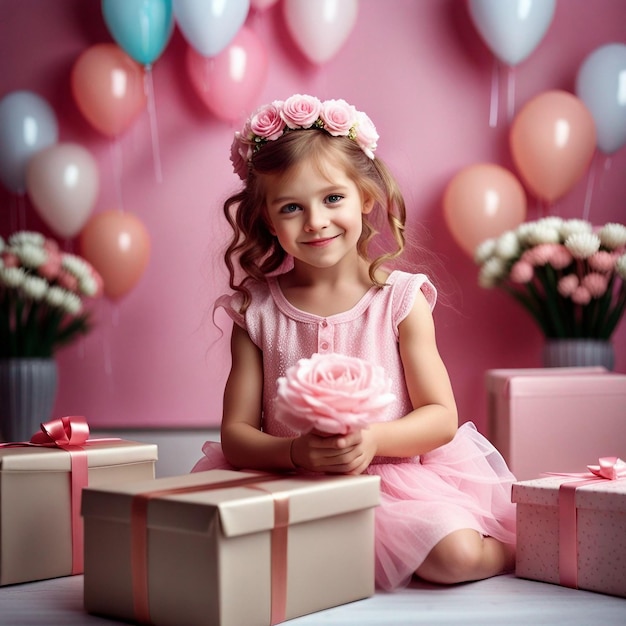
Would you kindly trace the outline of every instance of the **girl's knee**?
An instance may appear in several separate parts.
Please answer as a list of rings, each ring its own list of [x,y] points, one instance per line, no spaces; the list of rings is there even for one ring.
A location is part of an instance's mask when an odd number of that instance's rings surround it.
[[[452,533],[439,542],[429,554],[427,558],[416,572],[418,576],[432,582],[444,584],[451,584],[469,581],[484,577],[483,573],[485,556],[484,538],[476,531],[468,529]]]

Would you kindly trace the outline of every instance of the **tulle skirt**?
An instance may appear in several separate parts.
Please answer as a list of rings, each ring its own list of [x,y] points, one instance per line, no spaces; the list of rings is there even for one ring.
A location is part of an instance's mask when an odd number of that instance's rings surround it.
[[[462,529],[473,529],[486,536],[490,536],[504,543],[515,544],[515,506],[511,501],[511,486],[515,479],[500,454],[489,441],[478,432],[472,423],[468,422],[461,426],[451,442],[424,455],[414,462],[392,463],[372,463],[365,473],[381,476],[381,504],[376,510],[376,584],[379,589],[390,590],[405,586],[436,544],[452,532]],[[233,469],[225,459],[219,443],[208,441],[203,447],[204,456],[195,465],[191,472],[215,469]]]

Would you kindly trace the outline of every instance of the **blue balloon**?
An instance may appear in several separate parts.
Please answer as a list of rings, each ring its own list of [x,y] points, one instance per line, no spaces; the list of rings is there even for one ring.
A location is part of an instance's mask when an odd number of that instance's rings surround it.
[[[468,5],[470,16],[481,37],[494,55],[509,66],[515,66],[528,57],[536,48],[545,35],[553,19],[556,6],[556,0],[469,0]]]
[[[117,44],[132,58],[143,65],[149,66],[161,55],[173,32],[174,22],[172,0],[102,0],[102,13],[109,32]]]
[[[576,82],[576,93],[588,108],[594,118],[597,134],[596,145],[606,155],[616,152],[626,143],[626,97],[625,93],[626,67],[626,44],[616,42],[600,46],[587,56],[578,71]]]
[[[37,152],[58,142],[58,124],[54,111],[44,99],[30,91],[15,91],[4,96],[0,102],[0,179],[9,190],[22,194],[26,189],[26,171],[29,161]]]

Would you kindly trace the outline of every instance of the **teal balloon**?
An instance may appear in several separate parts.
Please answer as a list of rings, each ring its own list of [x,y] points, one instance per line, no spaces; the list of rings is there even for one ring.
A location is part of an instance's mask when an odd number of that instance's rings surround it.
[[[102,0],[102,13],[109,32],[117,44],[131,57],[142,65],[149,66],[162,54],[173,32],[174,22],[172,0]]]

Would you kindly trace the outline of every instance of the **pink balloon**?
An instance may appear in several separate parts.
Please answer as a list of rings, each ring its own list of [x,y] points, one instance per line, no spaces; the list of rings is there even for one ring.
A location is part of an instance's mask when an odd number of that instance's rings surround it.
[[[80,234],[80,246],[82,255],[101,274],[105,296],[115,301],[127,294],[137,283],[145,271],[150,255],[150,237],[143,224],[138,218],[131,214],[117,210],[109,210],[93,216]]]
[[[588,167],[596,149],[596,132],[593,117],[582,101],[569,92],[557,90],[542,93],[530,100],[518,113],[512,123],[509,139],[513,160],[523,180],[531,192],[537,197],[550,203],[567,193],[582,176]]]
[[[226,121],[234,121],[243,117],[248,113],[264,84],[267,76],[268,62],[267,54],[262,43],[252,30],[243,26],[233,40],[222,52],[211,58],[203,57],[190,46],[187,51],[186,64],[188,75],[195,90],[208,109],[219,118]]]
[[[78,144],[68,143],[59,143],[40,151],[32,157],[28,164],[26,175],[26,189],[37,211],[46,224],[59,236],[70,238],[78,234],[92,211],[99,189],[99,172],[96,162],[88,150]]]
[[[320,0],[316,2],[309,0],[284,0],[283,8],[287,27],[293,40],[309,60],[316,64],[321,64],[331,59],[338,52],[349,36],[355,24],[358,11],[358,0]]]
[[[125,132],[145,108],[147,100],[144,87],[144,73],[143,68],[115,44],[104,43],[92,46],[80,55],[73,67],[71,77],[72,93],[79,109],[92,126],[106,136],[115,137]]]
[[[266,10],[275,4],[276,4],[277,0],[250,0],[250,6],[255,10],[261,12]]]
[[[477,246],[486,239],[498,236],[504,232],[515,228],[525,220],[527,205],[525,192],[519,180],[508,170],[495,164],[477,164],[465,168],[455,175],[446,188],[443,199],[444,216],[449,229],[458,245],[472,258]]]

